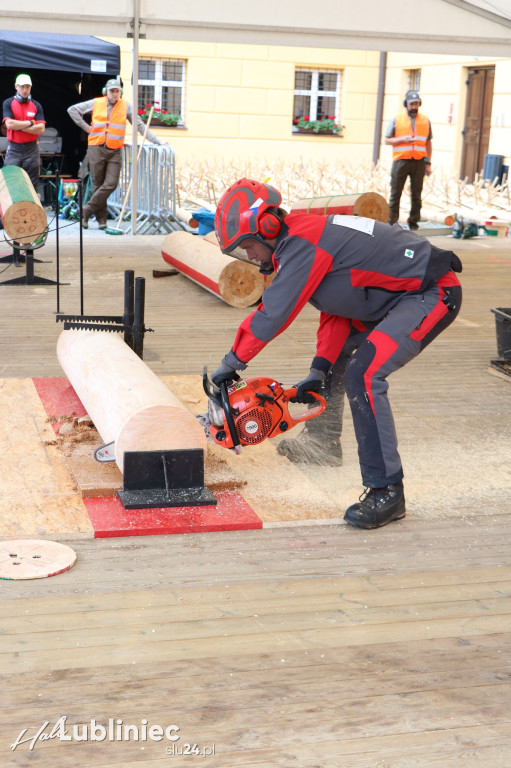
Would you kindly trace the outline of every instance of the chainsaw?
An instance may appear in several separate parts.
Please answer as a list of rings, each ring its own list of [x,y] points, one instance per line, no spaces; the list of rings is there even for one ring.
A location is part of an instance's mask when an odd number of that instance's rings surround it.
[[[299,424],[323,413],[326,407],[326,400],[316,392],[310,392],[316,402],[302,413],[290,415],[289,402],[297,393],[297,387],[286,389],[272,378],[258,377],[245,380],[236,375],[236,380],[230,385],[223,381],[218,387],[209,379],[206,366],[203,375],[203,387],[208,399],[208,413],[197,417],[207,434],[214,442],[239,454],[242,446],[256,445],[268,438],[273,438]]]

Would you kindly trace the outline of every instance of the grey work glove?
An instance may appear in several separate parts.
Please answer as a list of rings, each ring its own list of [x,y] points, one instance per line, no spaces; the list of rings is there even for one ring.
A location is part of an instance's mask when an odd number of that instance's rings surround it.
[[[214,371],[211,377],[212,382],[218,387],[222,382],[226,382],[230,384],[235,380],[240,379],[235,369],[225,363],[221,363]]]
[[[247,364],[241,361],[232,350],[222,359],[221,364],[215,370],[212,375],[211,380],[216,386],[225,381],[229,383],[240,378],[236,372],[240,370],[242,371],[247,368]]]
[[[324,383],[326,377],[324,373],[318,370],[311,368],[308,376],[297,384],[295,386],[297,390],[296,396],[290,398],[290,402],[311,403],[315,402],[315,397],[309,393],[312,392],[318,392]]]

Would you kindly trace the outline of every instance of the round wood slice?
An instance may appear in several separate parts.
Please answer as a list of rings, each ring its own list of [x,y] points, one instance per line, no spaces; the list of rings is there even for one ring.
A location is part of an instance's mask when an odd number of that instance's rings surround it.
[[[21,245],[30,245],[43,234],[47,226],[47,218],[37,194],[27,174],[23,169],[16,166],[4,166],[0,171],[0,212],[3,226],[8,238]]]
[[[76,561],[76,553],[68,546],[54,541],[24,539],[0,542],[0,579],[16,580],[44,578],[59,574],[70,569]]]
[[[228,304],[235,307],[248,307],[259,300],[265,287],[265,281],[257,266],[234,259],[222,252],[217,244],[183,231],[175,231],[166,236],[162,245],[162,258],[190,279],[216,295]]]
[[[338,214],[362,216],[386,223],[389,217],[389,205],[383,196],[373,192],[368,192],[352,195],[335,195],[312,198],[304,198],[292,204],[291,213],[309,213],[323,215]]]

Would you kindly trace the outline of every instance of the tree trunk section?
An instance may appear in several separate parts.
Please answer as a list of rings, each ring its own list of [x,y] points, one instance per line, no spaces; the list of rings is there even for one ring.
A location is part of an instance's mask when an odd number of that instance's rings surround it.
[[[105,443],[115,441],[115,453],[117,466],[123,472],[124,452],[129,451],[142,451],[188,449],[206,449],[206,436],[198,421],[177,398],[127,345],[117,333],[101,332],[86,330],[66,330],[61,333],[57,345],[57,355],[61,366]]]
[[[202,238],[183,231],[175,231],[166,236],[162,246],[162,258],[190,279],[220,298],[229,305],[236,307],[247,307],[254,304],[259,300],[266,285],[264,277],[259,271],[258,267],[223,254],[218,246]]]
[[[9,239],[20,245],[30,245],[43,234],[47,226],[47,218],[38,196],[27,174],[23,169],[16,166],[4,166],[0,171],[0,214],[5,232]]]
[[[389,205],[383,196],[373,192],[369,192],[351,195],[337,195],[302,199],[292,204],[291,213],[309,213],[323,215],[339,214],[344,215],[355,215],[368,218],[387,223],[389,216]]]

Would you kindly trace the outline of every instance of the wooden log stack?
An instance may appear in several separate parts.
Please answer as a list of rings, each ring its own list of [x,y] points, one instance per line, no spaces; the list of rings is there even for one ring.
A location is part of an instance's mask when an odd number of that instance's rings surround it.
[[[308,213],[322,215],[338,214],[343,215],[355,215],[368,218],[387,223],[389,216],[389,205],[383,196],[373,192],[345,195],[331,195],[327,196],[301,199],[292,204],[291,213]]]
[[[197,420],[178,399],[128,346],[117,333],[102,332],[87,330],[66,330],[60,334],[57,345],[57,356],[61,366],[105,443],[115,441],[115,462],[123,473],[125,451],[145,451],[199,448],[206,452],[207,446],[205,433]]]
[[[257,266],[223,254],[218,246],[207,240],[183,231],[175,231],[166,236],[162,245],[162,256],[165,261],[186,276],[233,307],[248,307],[258,302],[267,284]]]
[[[27,174],[23,169],[16,166],[4,166],[0,171],[0,215],[3,227],[8,238],[18,245],[31,245],[44,233],[47,226],[47,218],[38,196]]]

